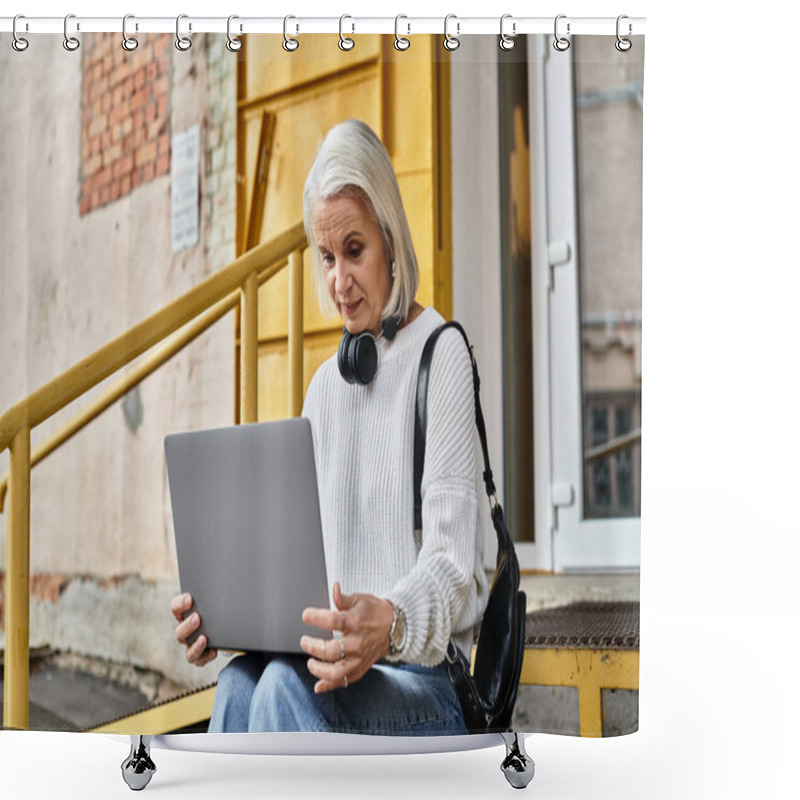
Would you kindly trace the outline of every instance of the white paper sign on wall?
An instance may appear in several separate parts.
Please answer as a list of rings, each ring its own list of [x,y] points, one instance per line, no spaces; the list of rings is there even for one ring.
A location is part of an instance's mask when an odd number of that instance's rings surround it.
[[[172,138],[171,190],[172,210],[172,252],[176,253],[183,249],[197,244],[199,240],[199,177],[200,155],[200,123],[185,130],[174,134]]]

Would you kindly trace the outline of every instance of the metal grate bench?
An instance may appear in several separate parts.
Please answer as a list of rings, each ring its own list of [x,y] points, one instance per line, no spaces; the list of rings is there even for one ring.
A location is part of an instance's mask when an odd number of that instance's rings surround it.
[[[520,685],[575,687],[578,691],[580,736],[595,737],[603,736],[603,689],[638,690],[639,658],[639,602],[590,602],[586,601],[528,613],[526,621],[525,653],[520,681]]]

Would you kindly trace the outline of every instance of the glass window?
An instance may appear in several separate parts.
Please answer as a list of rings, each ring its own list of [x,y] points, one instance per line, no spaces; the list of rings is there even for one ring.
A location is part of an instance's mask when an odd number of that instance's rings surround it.
[[[581,348],[582,405],[584,420],[584,518],[638,516],[640,512],[641,322],[641,151],[643,46],[634,47],[621,58],[608,58],[608,38],[586,36],[574,38],[575,121]]]

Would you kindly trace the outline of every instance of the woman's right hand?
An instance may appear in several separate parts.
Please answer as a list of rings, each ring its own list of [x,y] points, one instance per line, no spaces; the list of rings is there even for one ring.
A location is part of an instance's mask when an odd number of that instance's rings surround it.
[[[193,604],[193,600],[190,594],[179,594],[172,599],[171,608],[173,615],[178,622],[176,629],[176,638],[178,642],[186,647],[186,659],[200,668],[217,657],[217,650],[213,648],[206,649],[207,640],[204,634],[199,635],[195,641],[190,643],[188,640],[200,625],[200,617],[196,611],[188,614]]]

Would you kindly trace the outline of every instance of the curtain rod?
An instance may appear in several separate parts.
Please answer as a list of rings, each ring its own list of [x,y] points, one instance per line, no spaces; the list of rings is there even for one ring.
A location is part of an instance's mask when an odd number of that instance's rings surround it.
[[[417,34],[445,34],[445,17],[358,17],[346,15],[340,23],[340,17],[235,17],[231,23],[231,33],[237,36],[249,33],[283,34],[285,29],[291,36],[307,33],[329,33],[360,34],[369,33],[394,34],[396,30],[402,36]],[[559,35],[614,35],[617,31],[617,17],[582,18],[559,15],[558,26]],[[448,15],[447,30],[451,36],[478,34],[500,34],[501,17],[479,18]],[[85,33],[114,32],[123,34],[122,17],[83,17],[71,14],[66,22],[69,35]],[[518,17],[503,15],[503,30],[507,36],[541,33],[554,34],[555,17]],[[51,17],[19,16],[16,28],[18,34],[65,34],[65,17]],[[204,17],[181,15],[180,24],[181,36],[196,33],[228,33],[228,17]],[[139,33],[176,33],[177,19],[173,17],[141,17],[129,16],[126,25],[128,35]],[[620,32],[625,37],[645,34],[645,18],[622,16]],[[0,32],[12,33],[14,17],[0,17]]]

